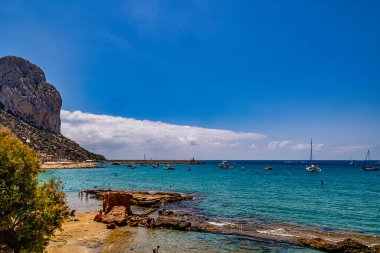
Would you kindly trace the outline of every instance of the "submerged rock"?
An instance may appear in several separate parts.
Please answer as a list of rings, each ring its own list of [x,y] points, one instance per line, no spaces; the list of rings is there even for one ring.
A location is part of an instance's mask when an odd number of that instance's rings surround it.
[[[366,253],[377,252],[375,248],[372,249],[369,247],[360,242],[350,238],[335,243],[328,241],[325,240],[321,238],[305,239],[304,238],[299,240],[299,243],[304,246],[309,246],[326,252],[337,253]]]
[[[185,231],[191,228],[191,223],[187,221],[178,220],[172,219],[163,219],[159,217],[155,223],[155,227],[172,229]]]

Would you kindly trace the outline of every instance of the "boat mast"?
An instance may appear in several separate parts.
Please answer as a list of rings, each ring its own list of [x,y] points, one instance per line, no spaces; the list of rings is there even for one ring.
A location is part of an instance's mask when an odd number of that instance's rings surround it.
[[[366,165],[367,158],[369,158],[369,154],[370,152],[368,149],[366,156],[363,166],[364,169],[365,167],[365,163]]]
[[[311,139],[311,147],[310,160],[310,167],[312,164],[312,137]]]

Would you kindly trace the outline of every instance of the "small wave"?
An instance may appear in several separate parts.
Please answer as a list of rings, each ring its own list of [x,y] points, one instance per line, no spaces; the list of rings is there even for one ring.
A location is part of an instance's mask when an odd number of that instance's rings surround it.
[[[274,235],[281,236],[290,237],[294,237],[295,235],[290,234],[286,232],[283,228],[277,228],[277,229],[261,230],[257,230],[258,233]]]
[[[222,227],[220,226],[225,226],[230,225],[228,226],[235,225],[233,223],[225,222],[215,222],[209,221],[211,222],[207,222],[211,225],[218,226]]]

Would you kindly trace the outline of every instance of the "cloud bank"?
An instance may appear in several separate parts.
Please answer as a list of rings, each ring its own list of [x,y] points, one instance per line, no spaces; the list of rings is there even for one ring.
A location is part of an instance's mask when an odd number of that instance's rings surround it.
[[[251,132],[239,132],[228,130],[214,129],[191,126],[170,124],[157,121],[143,120],[105,115],[99,115],[75,111],[61,110],[61,128],[62,134],[74,140],[84,147],[93,152],[105,155],[109,159],[143,159],[145,153],[147,159],[190,159],[194,157],[201,160],[214,159],[220,160],[225,159],[230,160],[237,159],[248,160],[283,159],[288,160],[295,159],[308,160],[311,144],[306,140],[273,140],[262,134]],[[314,159],[363,159],[367,149],[377,151],[379,146],[369,145],[326,145],[322,143],[313,143]]]
[[[145,153],[147,158],[158,159],[189,159],[194,156],[198,159],[242,159],[250,157],[253,147],[257,147],[256,142],[265,138],[265,136],[261,134],[249,132],[239,132],[190,126],[169,124],[157,121],[142,120],[104,115],[98,115],[76,111],[72,111],[61,110],[61,117],[62,123],[61,130],[64,135],[76,141],[91,151],[103,154],[109,159],[142,159]]]

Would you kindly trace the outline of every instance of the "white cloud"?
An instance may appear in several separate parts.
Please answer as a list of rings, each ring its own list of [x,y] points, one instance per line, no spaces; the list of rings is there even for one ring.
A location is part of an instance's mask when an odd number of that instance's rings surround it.
[[[291,141],[285,140],[281,141],[273,141],[268,143],[268,149],[271,150],[276,150],[285,148],[290,142]]]
[[[310,148],[310,144],[299,143],[293,146],[292,147],[293,150],[309,150]],[[324,146],[324,144],[313,144],[313,150],[318,150],[318,151],[322,149]]]
[[[248,147],[253,150],[257,150],[258,149],[258,145],[256,144],[252,144]]]
[[[222,159],[227,156],[234,156],[235,159],[247,157],[252,147],[252,140],[256,140],[265,138],[265,136],[260,134],[248,132],[238,132],[227,130],[212,129],[193,126],[189,126],[169,124],[157,121],[142,120],[104,115],[98,115],[76,111],[72,111],[61,110],[62,129],[62,133],[90,150],[104,155],[110,159],[135,159],[143,157],[144,154],[155,159],[188,159],[194,156],[199,159]]]
[[[373,145],[351,145],[347,146],[341,146],[331,147],[332,152],[336,154],[348,154],[353,153],[359,151],[363,151],[363,152],[374,147]]]

